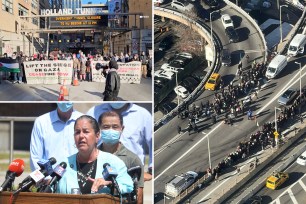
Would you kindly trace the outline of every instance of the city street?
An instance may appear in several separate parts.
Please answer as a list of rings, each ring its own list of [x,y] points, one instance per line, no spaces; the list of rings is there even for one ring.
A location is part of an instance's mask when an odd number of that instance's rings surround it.
[[[0,100],[3,101],[57,101],[59,96],[60,90],[61,85],[39,85],[17,84],[13,84],[7,81],[3,81],[0,85]],[[79,86],[66,85],[69,92],[69,96],[65,96],[65,100],[76,101],[99,101],[103,100],[102,94],[105,87],[105,83],[82,81],[84,82],[79,82]],[[152,101],[152,78],[142,78],[140,84],[121,84],[121,88],[119,94],[119,100],[128,101]]]

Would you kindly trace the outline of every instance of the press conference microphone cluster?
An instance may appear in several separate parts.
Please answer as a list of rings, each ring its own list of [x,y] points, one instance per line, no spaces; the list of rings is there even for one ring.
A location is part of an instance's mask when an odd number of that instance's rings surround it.
[[[38,166],[39,164],[40,169],[37,169],[31,173],[30,174],[30,175],[19,184],[19,188],[15,191],[14,191],[13,195],[18,194],[16,193],[22,192],[27,190],[34,184],[36,184],[41,181],[47,176],[51,175],[53,172],[52,165],[56,163],[56,159],[53,157],[49,158],[51,159],[45,160],[44,159],[37,162]]]
[[[56,191],[57,183],[62,177],[64,174],[66,170],[67,164],[66,162],[61,162],[60,164],[55,167],[52,174],[51,175],[52,178],[49,184],[50,185],[45,186],[44,188],[39,191],[41,192],[50,193],[54,193]]]
[[[0,188],[0,192],[9,190],[8,189],[8,188],[11,189],[12,183],[15,179],[15,177],[18,177],[23,173],[24,169],[24,161],[21,159],[16,159],[14,160],[13,160],[9,166],[9,167],[6,174],[6,179],[3,184],[2,184]]]
[[[104,180],[108,181],[112,181],[112,182],[114,186],[117,190],[120,196],[121,194],[120,189],[118,184],[116,180],[116,178],[118,175],[118,174],[115,169],[111,167],[109,163],[105,163],[103,166],[103,170],[102,174],[104,178]]]

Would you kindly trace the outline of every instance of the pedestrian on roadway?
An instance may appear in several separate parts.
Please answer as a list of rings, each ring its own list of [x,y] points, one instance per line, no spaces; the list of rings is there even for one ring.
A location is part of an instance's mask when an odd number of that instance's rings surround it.
[[[253,119],[252,118],[252,112],[250,108],[247,113],[248,119],[249,120]]]
[[[179,135],[181,132],[181,127],[179,126],[177,127],[178,133]]]
[[[249,55],[246,55],[247,63],[249,63]]]

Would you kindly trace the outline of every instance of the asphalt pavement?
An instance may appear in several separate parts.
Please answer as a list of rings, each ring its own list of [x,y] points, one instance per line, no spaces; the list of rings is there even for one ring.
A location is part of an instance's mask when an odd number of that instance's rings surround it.
[[[252,172],[253,168],[250,168],[250,163],[254,163],[255,158],[259,159],[258,165],[261,164],[273,154],[275,153],[276,149],[271,147],[256,153],[256,154],[252,155],[245,161],[236,165],[236,166],[240,168],[240,172],[239,173],[233,168],[228,172],[220,176],[216,181],[211,183],[208,187],[202,187],[201,192],[192,198],[191,203],[207,203],[209,204],[214,203],[223,195],[227,192],[231,190],[235,185],[240,185],[239,182],[246,177]],[[305,142],[299,144],[297,148],[293,149],[290,151],[286,152],[286,157],[280,160],[275,166],[283,162],[292,155],[298,150],[300,146],[305,146]],[[250,189],[254,189],[256,185],[266,179],[270,175],[272,174],[273,170],[266,170],[266,174],[260,179],[248,188]],[[293,130],[295,126],[296,130],[300,130],[306,127],[306,123],[297,122],[297,123],[288,128],[288,130]],[[286,131],[289,133],[285,137],[289,140],[296,135],[296,131]],[[235,201],[241,199],[246,194],[242,194],[237,197]],[[302,117],[306,118],[306,113],[304,113]],[[269,203],[270,202],[266,202],[262,204]],[[267,196],[271,194],[269,193]]]
[[[9,81],[5,80],[4,79],[0,85],[0,100],[3,101],[57,101],[58,99],[61,85],[59,84],[48,85],[42,84],[37,85],[23,84],[13,84]],[[102,92],[104,91],[105,83],[96,82],[92,82],[82,81],[84,82],[79,82],[79,86],[66,85],[69,95],[65,96],[65,100],[76,101],[103,101]],[[119,100],[126,101],[152,101],[152,78],[142,78],[140,84],[122,84],[119,93]]]

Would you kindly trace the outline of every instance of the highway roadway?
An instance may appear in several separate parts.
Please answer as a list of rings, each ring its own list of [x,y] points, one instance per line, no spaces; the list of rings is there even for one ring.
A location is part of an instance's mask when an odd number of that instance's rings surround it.
[[[178,125],[185,129],[189,121],[175,118],[159,129],[155,133],[154,139],[155,159],[155,175],[154,186],[155,192],[158,198],[156,202],[161,202],[163,198],[164,187],[165,183],[172,179],[174,175],[186,172],[190,170],[195,171],[201,174],[209,167],[208,161],[207,138],[209,136],[211,153],[212,167],[215,167],[226,155],[235,150],[239,142],[248,139],[249,134],[255,132],[257,128],[255,121],[248,121],[245,116],[240,116],[235,121],[233,126],[226,125],[219,121],[216,125],[210,125],[208,121],[201,124],[201,129],[200,133],[194,133],[190,135],[186,132],[182,134],[177,134],[177,127]],[[298,88],[298,72],[299,66],[293,62],[294,60],[300,62],[304,65],[306,60],[302,58],[293,58],[289,60],[287,68],[280,74],[279,78],[267,82],[267,83],[258,94],[259,98],[252,106],[254,112],[258,113],[258,121],[261,126],[264,122],[274,120],[274,106],[278,107],[277,100],[279,95],[290,86]],[[237,64],[240,58],[240,53],[244,54],[249,52],[250,60],[261,56],[262,49],[260,44],[256,44],[261,41],[255,30],[250,29],[250,36],[242,42],[229,44],[226,36],[222,35],[224,29],[219,19],[213,22],[214,32],[218,33],[218,35],[223,45],[226,45],[228,49],[234,52],[232,56],[235,65],[231,67],[221,67],[219,73],[221,73],[226,84],[233,80],[237,69]],[[206,91],[195,101],[198,105],[201,101],[212,100],[213,92]],[[233,22],[237,25],[236,19],[241,19],[238,29],[248,27],[249,23],[241,17],[235,17]],[[221,13],[227,13],[234,16],[238,14],[226,6],[222,8]],[[246,64],[246,59],[243,57],[243,64]],[[302,85],[305,86],[305,79]],[[303,76],[305,78],[305,70]]]
[[[276,190],[272,190],[265,187],[260,190],[256,195],[261,197],[262,199],[262,204],[269,204],[267,203],[276,204],[300,204],[305,203],[306,199],[306,170],[305,166],[301,166],[295,162],[284,171],[285,172],[289,174],[289,179],[284,183]]]

